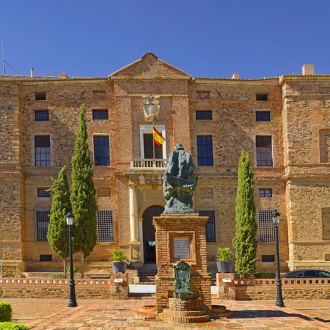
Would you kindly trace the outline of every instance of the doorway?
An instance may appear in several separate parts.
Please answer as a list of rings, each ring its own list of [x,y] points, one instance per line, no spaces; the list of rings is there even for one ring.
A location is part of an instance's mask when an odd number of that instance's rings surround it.
[[[152,224],[153,218],[155,216],[159,216],[164,212],[164,208],[160,206],[151,206],[145,210],[142,217],[143,217],[142,227],[143,231],[143,239],[144,259],[144,263],[156,263],[156,251],[155,232],[155,228]]]

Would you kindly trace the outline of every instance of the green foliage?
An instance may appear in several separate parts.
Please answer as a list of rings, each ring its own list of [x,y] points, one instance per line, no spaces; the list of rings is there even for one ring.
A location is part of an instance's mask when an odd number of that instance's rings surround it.
[[[5,301],[0,301],[0,322],[2,322],[11,321],[12,315],[12,309],[10,303]]]
[[[254,188],[253,173],[252,164],[249,155],[246,151],[242,150],[239,162],[238,175],[238,186],[236,202],[236,234],[233,240],[233,244],[236,250],[235,258],[236,260],[235,265],[235,269],[243,278],[247,278],[256,272],[256,264],[257,242],[256,236],[257,232],[257,225],[255,219]]]
[[[233,253],[230,248],[226,247],[225,248],[221,248],[219,247],[217,251],[217,261],[220,262],[229,262],[234,260],[234,256]]]
[[[74,225],[72,229],[73,243],[73,252],[83,252],[85,259],[92,252],[97,240],[97,228],[96,217],[97,205],[95,196],[96,192],[94,187],[93,178],[93,164],[90,158],[86,121],[86,111],[84,106],[82,105],[80,113],[78,132],[75,143],[74,153],[72,159],[72,187],[71,198],[72,212],[74,216]]]
[[[74,274],[78,272],[79,271],[79,267],[75,266],[73,266],[73,272]],[[67,265],[66,268],[67,273],[71,272],[70,271],[70,265]]]
[[[269,279],[273,278],[271,279],[275,278],[275,273],[261,272],[256,273],[254,274],[254,278],[259,279]]]
[[[58,175],[58,179],[52,179],[53,184],[51,188],[52,202],[50,218],[50,222],[48,227],[47,238],[52,248],[58,255],[64,259],[69,256],[69,251],[68,230],[66,222],[66,215],[71,209],[69,186],[66,171],[66,165],[61,170]]]
[[[29,330],[29,327],[26,325],[22,323],[8,322],[0,322],[0,330]]]
[[[53,273],[52,276],[52,278],[57,279],[66,278],[67,276],[67,274],[63,273]]]
[[[111,253],[109,260],[112,262],[121,262],[126,261],[127,257],[125,251],[124,251],[120,249],[118,250],[113,250]]]

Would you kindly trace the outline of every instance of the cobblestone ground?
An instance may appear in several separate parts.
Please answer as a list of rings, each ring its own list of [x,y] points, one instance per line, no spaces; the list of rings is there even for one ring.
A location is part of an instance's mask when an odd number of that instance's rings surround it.
[[[252,330],[263,329],[295,329],[299,330],[312,329],[330,329],[330,300],[297,301],[284,301],[286,307],[282,308],[276,307],[274,301],[233,301],[213,299],[211,303],[224,306],[233,312],[230,318],[223,318],[199,324],[188,324],[168,323],[156,320],[142,320],[137,318],[135,311],[140,307],[148,305],[155,305],[155,299],[131,299],[127,301],[78,299],[78,307],[72,308],[67,307],[68,299],[25,299],[9,298],[1,299],[11,303],[13,310],[13,321],[25,323],[32,329],[48,329],[52,330],[75,329],[85,330],[118,329],[134,330],[157,329],[171,330],[192,329],[248,329]]]

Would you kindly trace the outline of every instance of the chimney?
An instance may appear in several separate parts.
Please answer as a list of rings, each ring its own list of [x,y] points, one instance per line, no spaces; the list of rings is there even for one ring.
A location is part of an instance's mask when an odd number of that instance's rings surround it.
[[[30,69],[30,77],[33,77],[34,75],[34,69],[32,66]]]
[[[314,64],[304,64],[302,68],[302,75],[314,75]]]
[[[235,72],[232,76],[231,80],[232,79],[240,79],[240,75],[239,72]]]
[[[60,78],[67,78],[67,76],[66,72],[61,72],[60,74]]]

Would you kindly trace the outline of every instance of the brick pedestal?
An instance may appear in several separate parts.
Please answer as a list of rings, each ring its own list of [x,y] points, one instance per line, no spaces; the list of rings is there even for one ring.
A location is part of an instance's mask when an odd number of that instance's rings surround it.
[[[210,288],[211,282],[210,277],[207,272],[206,232],[206,223],[209,217],[201,216],[197,214],[165,214],[153,218],[153,224],[156,230],[156,256],[158,272],[156,279],[156,302],[158,313],[169,307],[173,313],[174,309],[173,301],[170,307],[169,299],[174,300],[181,306],[188,304],[190,309],[188,315],[193,314],[193,308],[198,309],[203,312],[199,314],[199,320],[206,319],[200,315],[211,313],[211,292]],[[173,298],[174,286],[174,265],[183,260],[192,266],[191,273],[191,285],[189,289],[194,294],[194,298],[189,300],[182,300],[182,302],[178,302],[179,299]],[[182,240],[189,241],[189,251],[185,258],[179,258],[174,248],[174,240]],[[182,320],[182,312],[178,317]],[[186,308],[180,307],[181,311]],[[194,321],[185,321],[188,322],[196,322]],[[199,305],[197,307],[190,307]]]

